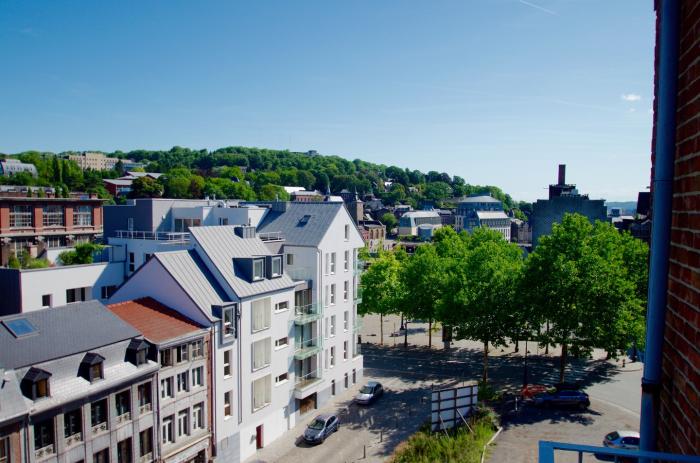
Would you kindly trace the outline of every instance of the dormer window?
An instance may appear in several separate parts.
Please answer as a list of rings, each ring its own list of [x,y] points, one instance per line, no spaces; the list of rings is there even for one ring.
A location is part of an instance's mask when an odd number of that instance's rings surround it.
[[[145,340],[141,339],[132,339],[132,340],[127,348],[127,359],[132,363],[137,366],[143,365],[148,363],[147,357],[149,345]]]
[[[104,371],[103,367],[104,357],[96,353],[87,353],[81,362],[79,374],[91,383],[104,378]]]
[[[52,374],[42,369],[31,367],[27,372],[21,382],[21,389],[23,394],[28,398],[34,400],[50,396],[49,379]]]
[[[229,307],[224,307],[222,310],[223,333],[224,337],[236,336],[236,315],[237,305],[233,305]]]
[[[278,277],[282,275],[282,261],[281,257],[273,257],[272,259],[271,272],[272,277]]]
[[[255,281],[260,280],[264,278],[264,260],[262,259],[255,259],[253,262],[253,280]]]

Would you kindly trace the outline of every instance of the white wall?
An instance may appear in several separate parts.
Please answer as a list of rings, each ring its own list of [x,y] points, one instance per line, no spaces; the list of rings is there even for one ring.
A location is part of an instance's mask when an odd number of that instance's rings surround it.
[[[89,299],[97,299],[106,302],[100,298],[102,286],[119,286],[123,281],[122,263],[97,263],[93,264],[53,267],[42,269],[22,270],[20,275],[21,283],[22,312],[42,309],[42,295],[51,294],[53,308],[67,304],[66,291],[72,288],[90,287]]]
[[[124,260],[122,264],[124,275],[130,275],[134,272],[129,271],[129,253],[134,253],[134,271],[136,271],[145,261],[145,255],[160,252],[183,250],[192,248],[191,241],[187,242],[170,242],[162,240],[132,239],[118,238],[110,237],[108,241],[110,245],[115,247],[114,256],[123,256]]]

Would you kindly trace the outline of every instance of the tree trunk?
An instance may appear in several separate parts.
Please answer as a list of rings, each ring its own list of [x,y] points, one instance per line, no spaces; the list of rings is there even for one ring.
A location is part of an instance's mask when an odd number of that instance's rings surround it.
[[[567,355],[568,347],[566,343],[562,343],[562,348],[560,360],[559,382],[564,382],[566,365],[567,359]]]
[[[383,314],[380,313],[380,345],[383,345]]]
[[[489,342],[488,340],[484,342],[483,359],[483,370],[482,381],[484,385],[487,383],[488,379],[488,364]]]
[[[404,328],[404,349],[407,349],[408,345],[407,339],[408,329],[408,323],[407,316],[405,321]]]
[[[547,343],[545,347],[545,355],[548,355],[549,353],[549,343]],[[549,321],[547,321],[546,326],[546,331],[548,337],[550,327],[549,326]]]
[[[429,321],[429,349],[433,348],[432,347],[432,318],[430,318]]]

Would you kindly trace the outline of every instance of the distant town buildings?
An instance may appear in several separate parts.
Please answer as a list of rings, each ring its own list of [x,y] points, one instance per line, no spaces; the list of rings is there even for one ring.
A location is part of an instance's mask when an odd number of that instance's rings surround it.
[[[97,152],[81,152],[83,153],[69,154],[68,159],[76,163],[83,170],[91,169],[94,170],[112,170],[120,160],[119,158],[113,158],[105,156],[103,153]],[[124,164],[130,164],[124,168],[131,168],[138,164],[130,160],[126,159],[121,161]]]
[[[502,235],[505,240],[510,241],[511,237],[511,223],[510,219],[503,210],[503,204],[498,200],[488,195],[473,195],[462,200],[458,203],[455,215],[455,227],[457,231],[465,230],[470,233],[476,228],[481,227],[485,227],[498,232]]]
[[[435,229],[442,227],[442,220],[438,212],[432,211],[409,211],[404,213],[399,219],[398,232],[398,236],[419,236],[419,227],[423,226],[422,236],[428,234],[431,236]],[[429,224],[429,228],[425,226]]]
[[[107,191],[115,197],[128,196],[131,192],[133,183],[137,178],[148,177],[156,180],[163,174],[159,173],[151,173],[143,172],[127,171],[125,176],[120,177],[116,179],[103,179],[103,182]]]
[[[604,199],[594,200],[589,199],[588,195],[580,194],[575,185],[566,183],[566,165],[559,165],[558,183],[549,186],[549,199],[536,201],[533,205],[533,212],[531,217],[532,227],[532,243],[535,248],[539,237],[551,233],[552,225],[561,222],[565,213],[577,213],[587,217],[592,222],[598,220],[607,221],[607,212]]]
[[[0,162],[0,176],[6,177],[10,177],[22,172],[30,173],[33,177],[38,177],[38,173],[36,167],[32,164],[22,162],[16,159],[6,159],[1,161]]]

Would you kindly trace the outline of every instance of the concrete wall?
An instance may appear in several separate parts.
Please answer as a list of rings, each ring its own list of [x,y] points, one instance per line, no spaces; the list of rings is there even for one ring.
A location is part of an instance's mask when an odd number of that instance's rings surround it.
[[[545,200],[539,200],[533,204],[533,213],[531,217],[532,227],[532,239],[533,247],[537,245],[537,240],[541,236],[550,234],[554,223],[560,223],[565,213],[578,213],[587,217],[592,223],[596,220],[607,221],[607,211],[604,200],[591,200],[583,196],[563,196]]]

